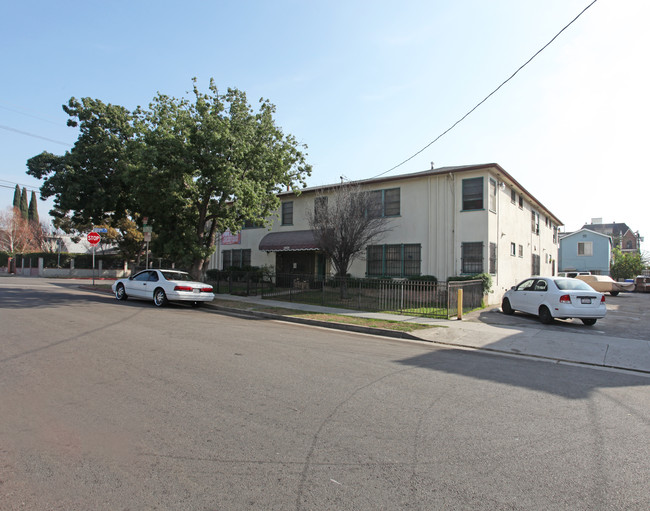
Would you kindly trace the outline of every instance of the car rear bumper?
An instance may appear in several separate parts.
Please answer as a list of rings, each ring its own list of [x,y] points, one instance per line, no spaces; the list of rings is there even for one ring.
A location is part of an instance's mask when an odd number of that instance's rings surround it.
[[[557,318],[599,319],[605,317],[607,310],[604,304],[597,307],[580,307],[570,304],[560,304],[551,309],[552,317]]]
[[[167,299],[170,301],[179,301],[202,302],[206,302],[213,301],[215,297],[214,293],[196,293],[184,291],[173,291],[167,293]]]

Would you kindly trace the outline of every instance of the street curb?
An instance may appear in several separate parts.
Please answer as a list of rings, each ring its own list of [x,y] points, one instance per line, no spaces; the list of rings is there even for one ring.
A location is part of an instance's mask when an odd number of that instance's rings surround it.
[[[215,309],[230,315],[246,315],[266,319],[282,321],[334,329],[359,333],[363,333],[388,337],[426,342],[432,342],[420,338],[409,333],[385,329],[360,326],[334,322],[322,321],[311,319],[280,315],[266,312],[248,310],[207,303],[206,302],[205,307]]]

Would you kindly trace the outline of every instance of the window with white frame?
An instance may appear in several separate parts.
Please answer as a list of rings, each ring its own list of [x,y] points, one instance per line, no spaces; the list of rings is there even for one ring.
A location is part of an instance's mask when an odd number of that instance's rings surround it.
[[[577,255],[580,256],[592,256],[593,254],[593,242],[578,242],[577,249]]]

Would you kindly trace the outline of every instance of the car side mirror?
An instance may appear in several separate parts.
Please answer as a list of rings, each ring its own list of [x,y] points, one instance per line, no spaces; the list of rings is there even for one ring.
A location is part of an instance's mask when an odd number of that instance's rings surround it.
[[[131,275],[128,279],[129,280],[133,280],[134,276],[135,275]]]
[[[513,291],[516,291],[516,286],[512,286],[510,289]]]

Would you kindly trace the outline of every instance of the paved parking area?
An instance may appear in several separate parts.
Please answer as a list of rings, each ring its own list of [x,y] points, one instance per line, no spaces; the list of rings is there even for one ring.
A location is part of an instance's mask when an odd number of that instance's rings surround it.
[[[599,321],[592,327],[585,327],[580,320],[556,320],[553,324],[546,327],[558,332],[585,333],[595,334],[599,333],[607,337],[619,337],[650,341],[650,293],[622,293],[615,297],[606,293],[607,316]],[[494,306],[482,311],[469,314],[463,319],[493,325],[516,326],[537,326],[541,325],[537,317],[518,312],[511,316],[503,315],[499,306]]]

